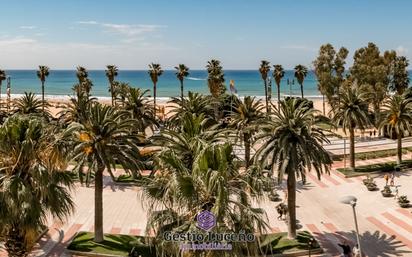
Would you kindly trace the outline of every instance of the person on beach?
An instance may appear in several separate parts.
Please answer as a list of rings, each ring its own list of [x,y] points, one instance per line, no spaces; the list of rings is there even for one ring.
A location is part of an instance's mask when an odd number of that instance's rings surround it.
[[[389,175],[387,172],[384,176],[385,181],[385,185],[387,186],[389,181]]]
[[[341,244],[338,244],[338,246],[340,246],[342,248],[343,252],[343,256],[346,257],[352,257],[352,252],[351,248],[345,239]]]
[[[373,130],[373,135],[375,138],[376,134],[376,130]]]

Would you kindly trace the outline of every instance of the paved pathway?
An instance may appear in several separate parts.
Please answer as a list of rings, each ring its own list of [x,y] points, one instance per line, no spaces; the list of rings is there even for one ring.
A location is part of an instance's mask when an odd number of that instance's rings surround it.
[[[400,209],[393,198],[383,198],[379,191],[369,192],[362,184],[363,177],[345,178],[333,169],[330,175],[323,175],[319,182],[314,173],[308,173],[306,186],[298,182],[297,205],[297,214],[300,230],[306,230],[312,232],[327,251],[321,256],[338,256],[340,250],[337,246],[338,242],[344,239],[354,242],[356,238],[354,230],[353,214],[350,206],[339,203],[339,198],[345,195],[355,195],[358,199],[357,211],[362,247],[367,256],[412,256],[412,215],[410,209]],[[145,209],[139,196],[140,192],[139,188],[134,187],[116,186],[106,175],[104,193],[104,233],[111,233],[144,235],[146,222]],[[76,212],[64,223],[50,221],[50,229],[46,236],[42,238],[31,256],[65,256],[65,248],[77,231],[93,231],[94,201],[93,189],[80,186],[73,193],[75,198]],[[266,201],[260,204],[266,210],[270,225],[271,231],[287,231],[286,222],[277,219],[277,214],[275,210],[276,203]],[[396,182],[400,184],[400,195],[406,194],[412,199],[412,181],[407,173],[398,178]],[[378,177],[377,181],[378,187],[383,188],[384,180]],[[284,192],[278,190],[282,197]]]

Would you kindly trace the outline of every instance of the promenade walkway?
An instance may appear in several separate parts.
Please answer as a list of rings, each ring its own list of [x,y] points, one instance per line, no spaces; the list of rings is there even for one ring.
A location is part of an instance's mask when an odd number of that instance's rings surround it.
[[[339,203],[340,196],[352,195],[358,198],[357,212],[363,250],[367,256],[412,256],[412,215],[410,209],[401,209],[393,198],[383,198],[379,191],[369,192],[363,185],[361,180],[365,177],[346,178],[334,169],[340,167],[340,163],[335,163],[330,175],[323,175],[319,182],[314,172],[307,174],[307,182],[304,186],[299,182],[297,187],[297,216],[300,230],[306,230],[312,232],[327,251],[321,256],[339,256],[340,249],[336,244],[345,238],[354,244],[356,237],[354,226],[352,207]],[[113,183],[108,175],[104,178],[104,233],[145,235],[146,211],[139,196],[140,188],[130,186],[119,186]],[[76,209],[69,219],[62,223],[51,220],[49,232],[40,241],[31,256],[66,256],[65,249],[76,232],[81,231],[93,231],[94,215],[94,189],[78,185],[73,194],[75,199]],[[271,231],[287,231],[287,224],[283,221],[278,219],[275,207],[278,203],[265,201],[259,204],[267,213]],[[400,185],[399,190],[400,195],[406,194],[411,198],[412,181],[409,173],[406,172],[396,179],[395,183]],[[382,160],[368,160],[366,161],[357,161],[357,165],[361,165]],[[384,182],[379,176],[376,180],[379,188],[383,188]],[[278,189],[283,200],[284,196],[285,183]],[[381,161],[395,160],[394,156]]]

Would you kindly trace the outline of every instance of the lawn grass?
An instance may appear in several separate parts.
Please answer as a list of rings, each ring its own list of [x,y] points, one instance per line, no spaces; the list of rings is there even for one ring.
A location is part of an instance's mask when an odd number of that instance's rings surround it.
[[[136,251],[143,257],[155,257],[156,255],[153,248],[145,243],[145,237],[140,236],[122,235],[105,234],[103,242],[97,243],[93,241],[94,234],[90,232],[79,232],[72,241],[67,248],[69,250],[90,253],[112,255],[124,256],[128,256],[134,245]]]
[[[79,252],[107,255],[128,256],[133,247],[141,257],[155,257],[156,255],[155,250],[145,243],[146,238],[141,236],[121,235],[105,234],[104,241],[100,243],[95,243],[93,240],[93,233],[89,232],[79,232],[67,248],[69,250]],[[285,232],[261,235],[260,237],[261,245],[261,249],[264,254],[269,254],[290,253],[300,251],[306,251],[310,249],[308,243],[311,238],[314,243],[311,249],[311,251],[321,252],[321,248],[317,242],[309,232],[305,231],[301,232],[298,232],[296,239],[292,240],[287,238],[287,233]]]
[[[355,171],[353,171],[349,168],[338,168],[337,171],[338,171],[345,175],[345,177],[352,177],[365,175],[374,172],[389,172],[394,171],[397,165],[396,161],[392,161],[394,162],[389,162],[360,166],[356,167]],[[401,166],[404,168],[411,168],[412,166],[412,160],[407,160],[402,162]]]
[[[288,238],[286,232],[282,232],[278,233],[268,234],[260,236],[261,244],[261,250],[266,254],[283,254],[290,253],[298,251],[305,251],[309,250],[309,245],[308,243],[310,239],[315,240],[311,249],[313,251],[317,250],[317,251],[321,250],[321,249],[318,243],[310,233],[306,231],[301,231],[303,232],[298,232],[296,239],[293,240]]]

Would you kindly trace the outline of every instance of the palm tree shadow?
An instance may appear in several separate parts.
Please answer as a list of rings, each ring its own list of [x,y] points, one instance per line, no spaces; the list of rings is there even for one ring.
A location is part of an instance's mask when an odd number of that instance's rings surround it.
[[[315,187],[312,183],[308,182],[307,181],[304,185],[301,181],[300,183],[296,183],[296,191],[300,193],[301,191],[306,190],[310,190],[310,189]]]
[[[366,231],[366,232],[360,235],[360,240],[362,251],[366,256],[377,256],[381,257],[400,256],[407,256],[408,253],[412,253],[412,251],[398,249],[406,246],[394,236],[389,236],[386,234],[381,234],[379,230],[372,233],[370,231]],[[352,247],[356,244],[356,231],[347,232],[339,231],[335,233],[325,233],[324,235],[328,238],[334,237],[340,239],[346,239],[350,242]]]
[[[103,189],[110,188],[113,192],[120,191],[124,192],[127,189],[133,188],[131,186],[127,185],[121,185],[117,184],[112,180],[111,176],[104,175],[103,178],[104,183],[103,184]]]

